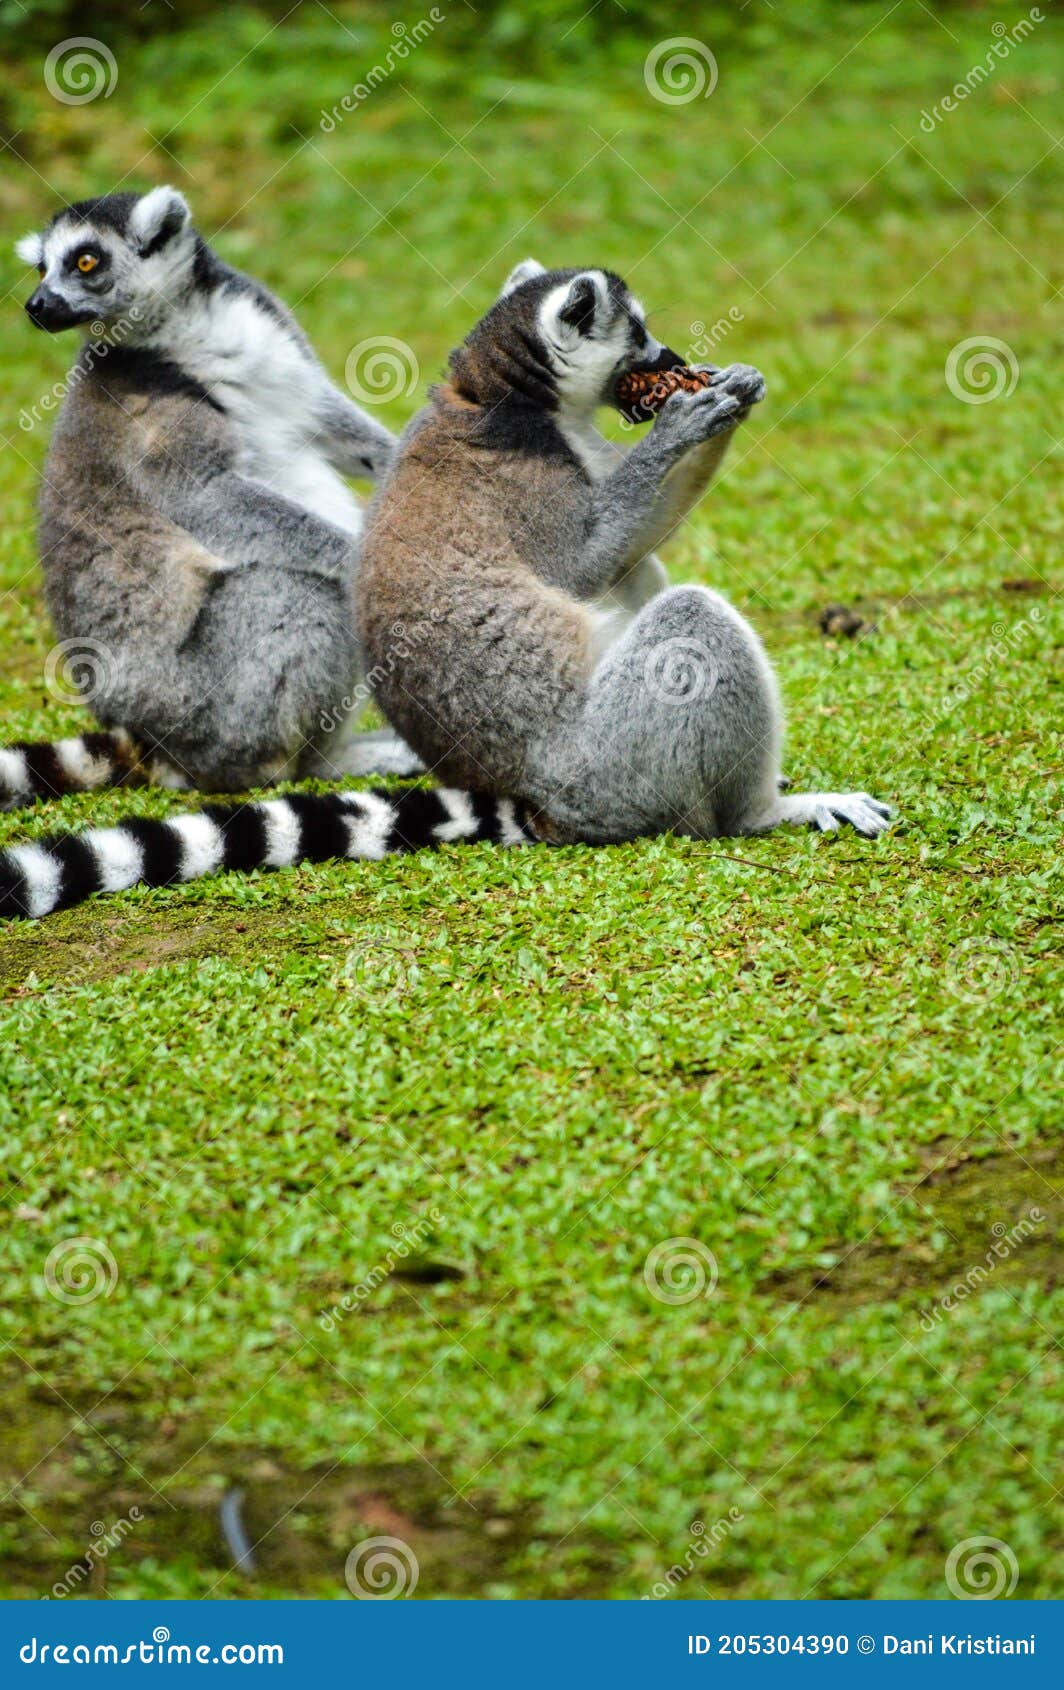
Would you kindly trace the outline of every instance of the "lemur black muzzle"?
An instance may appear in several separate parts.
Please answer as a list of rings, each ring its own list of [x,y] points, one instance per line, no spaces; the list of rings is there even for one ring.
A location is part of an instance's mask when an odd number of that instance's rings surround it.
[[[94,319],[97,315],[96,311],[74,309],[58,295],[46,287],[39,287],[26,303],[25,309],[30,319],[37,327],[49,332],[57,332]]]

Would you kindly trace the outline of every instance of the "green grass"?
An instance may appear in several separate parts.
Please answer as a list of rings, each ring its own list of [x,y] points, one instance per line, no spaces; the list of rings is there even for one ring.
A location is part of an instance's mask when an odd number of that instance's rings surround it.
[[[877,843],[794,834],[708,845],[665,839],[617,849],[506,853],[487,848],[131,894],[0,934],[0,1116],[6,1191],[0,1372],[10,1413],[0,1531],[9,1594],[45,1591],[134,1505],[143,1518],[77,1589],[112,1595],[341,1595],[347,1550],[375,1533],[402,1537],[420,1560],[418,1595],[642,1595],[688,1564],[675,1596],[943,1596],[950,1549],[989,1534],[1016,1556],[1019,1596],[1059,1596],[1060,1200],[1060,971],[1051,958],[1060,833],[1058,388],[1051,374],[1064,218],[1051,148],[1059,104],[1059,36],[1048,22],[929,135],[919,120],[990,48],[996,11],[906,4],[763,13],[695,30],[717,51],[714,95],[673,108],[647,96],[641,66],[655,36],[555,32],[511,51],[456,18],[328,137],[316,118],[388,50],[388,20],[357,23],[354,45],[321,8],[302,10],[271,35],[251,16],[122,49],[114,96],[74,109],[50,100],[31,54],[10,77],[0,192],[8,232],[34,227],[63,196],[176,178],[222,252],[286,295],[336,375],[364,337],[399,335],[416,353],[421,387],[384,413],[398,426],[517,257],[612,264],[634,283],[663,337],[683,349],[732,308],[742,313],[716,354],[758,363],[771,391],[669,561],[675,578],[712,582],[753,617],[777,662],[790,708],[788,767],[797,784],[864,787],[899,805],[900,827]],[[31,505],[47,430],[17,423],[72,353],[17,320],[27,280],[7,258],[0,632],[5,738],[50,734],[86,719],[52,700],[41,678],[50,639],[36,584]],[[1014,391],[979,406],[956,399],[943,376],[950,349],[976,334],[1006,342],[1019,369]],[[110,1295],[67,1305],[44,1289],[49,1252],[80,1235],[109,1250],[118,1276]],[[86,798],[2,820],[3,841],[63,824],[179,809],[188,801],[157,793]],[[716,1287],[677,1304],[653,1296],[643,1266],[656,1245],[692,1237],[716,1259]],[[220,1491],[241,1485],[260,1568],[232,1573],[215,1518]],[[854,642],[824,638],[816,615],[833,600],[858,606],[877,630]],[[1019,1225],[1018,1245],[944,1310],[939,1301]],[[732,1523],[703,1557],[692,1546],[730,1512]]]

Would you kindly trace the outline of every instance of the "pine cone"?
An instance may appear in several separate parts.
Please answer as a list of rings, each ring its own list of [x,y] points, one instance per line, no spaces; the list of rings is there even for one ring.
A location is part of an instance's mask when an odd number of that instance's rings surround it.
[[[695,392],[710,385],[713,377],[711,372],[679,365],[667,370],[630,370],[619,378],[615,387],[615,397],[619,408],[629,421],[645,421],[653,417],[671,395],[680,390]]]

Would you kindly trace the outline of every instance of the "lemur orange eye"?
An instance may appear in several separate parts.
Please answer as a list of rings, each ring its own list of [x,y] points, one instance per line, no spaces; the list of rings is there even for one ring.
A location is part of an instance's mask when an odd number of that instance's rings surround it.
[[[37,266],[37,270],[39,277],[43,279],[46,273],[46,266],[42,265]]]
[[[96,268],[99,261],[95,256],[88,254],[81,254],[77,260],[77,268],[81,273],[86,274],[90,272]]]

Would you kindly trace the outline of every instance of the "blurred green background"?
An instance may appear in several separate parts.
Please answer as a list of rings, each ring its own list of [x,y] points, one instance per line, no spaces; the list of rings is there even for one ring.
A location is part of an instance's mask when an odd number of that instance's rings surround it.
[[[1060,269],[1060,26],[984,5],[508,6],[368,6],[83,8],[37,0],[1,9],[0,180],[6,325],[0,413],[0,698],[10,739],[85,725],[43,682],[50,637],[37,589],[32,506],[48,425],[25,420],[74,353],[21,318],[30,283],[9,245],[69,198],[172,180],[221,254],[284,295],[338,381],[365,340],[399,338],[410,374],[380,408],[398,428],[518,258],[611,265],[632,282],[663,339],[697,357],[756,362],[770,386],[717,487],[671,551],[673,575],[722,588],[755,620],[777,662],[790,708],[789,769],[800,786],[866,787],[900,806],[900,829],[876,845],[792,834],[714,847],[667,839],[603,852],[469,852],[137,893],[0,935],[0,1147],[6,1184],[0,1366],[8,1423],[0,1535],[8,1593],[345,1595],[344,1558],[367,1535],[400,1537],[421,1566],[417,1595],[947,1596],[951,1552],[986,1534],[1003,1541],[1002,1594],[1059,1595],[1062,1538],[1054,1501],[1060,1373],[1060,972],[1051,970],[1060,829],[1059,409]],[[174,794],[99,795],[0,820],[3,841],[63,824],[188,807]],[[48,1289],[52,1252],[75,1237],[116,1265],[97,1296],[62,1301]],[[50,54],[79,34],[103,42],[93,99],[58,98]],[[240,1486],[259,1567],[235,1573],[217,1522],[219,1497]],[[822,611],[840,600],[864,619],[866,638],[820,632]],[[648,1258],[678,1250],[680,1297],[663,1300]],[[105,1558],[87,1548],[135,1507],[141,1518]]]

